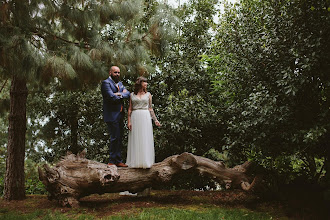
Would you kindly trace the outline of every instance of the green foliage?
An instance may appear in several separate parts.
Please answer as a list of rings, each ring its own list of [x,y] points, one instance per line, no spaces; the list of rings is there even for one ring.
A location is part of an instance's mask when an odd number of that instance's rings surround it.
[[[172,177],[170,181],[163,184],[159,184],[155,189],[159,189],[164,190],[164,189],[173,190],[199,190],[204,191],[213,190],[215,191],[224,189],[224,187],[218,183],[213,180],[212,177],[208,176],[201,175],[201,174],[195,171],[190,171],[182,173],[181,173]]]
[[[86,149],[88,158],[103,162],[108,157],[108,138],[107,129],[102,117],[102,97],[98,88],[78,92],[70,91],[54,91],[50,97],[46,97],[44,93],[38,93],[31,97],[28,108],[32,120],[29,124],[31,125],[31,130],[37,131],[29,137],[31,147],[28,148],[28,156],[34,158],[35,162],[45,160],[52,163],[57,161],[69,151],[76,153]]]
[[[146,72],[145,63],[148,56],[139,57],[138,55],[147,55],[147,50],[154,52],[160,51],[163,42],[160,22],[148,23],[150,27],[146,30],[138,26],[143,12],[144,0],[124,1],[105,1],[101,0],[91,1],[61,1],[41,0],[21,1],[10,0],[1,2],[0,31],[0,66],[1,80],[6,80],[10,78],[17,79],[11,82],[21,82],[35,88],[42,88],[52,82],[60,84],[56,92],[66,89],[76,90],[100,83],[101,79],[107,77],[108,68],[112,65],[119,65],[124,72],[141,74]],[[10,162],[19,160],[23,163],[18,167],[8,166],[7,173],[14,172],[22,178],[23,172],[23,167],[25,135],[25,131],[16,133],[17,128],[13,127],[9,132],[9,137],[13,137],[8,140],[8,154],[14,156],[9,158]],[[78,140],[78,117],[79,109],[72,108],[68,111],[69,117],[58,117],[60,123],[70,126],[70,130],[60,130],[59,134],[67,135],[67,132],[71,132],[70,148],[75,154],[81,149]],[[38,118],[30,124],[38,126],[37,130],[30,132],[30,150],[35,151],[35,144],[41,143],[33,138],[40,132],[40,122]],[[15,86],[11,93],[11,99],[16,100],[25,95]],[[21,109],[10,106],[12,110],[9,119],[11,123]],[[21,127],[27,122],[24,114],[17,122]],[[8,186],[7,198],[14,194]],[[25,115],[25,98],[22,109]],[[20,197],[24,197],[21,186]],[[53,94],[48,94],[47,98],[51,99]],[[22,179],[18,185],[23,186]],[[13,139],[20,140],[16,144]],[[52,114],[58,112],[49,110]],[[7,183],[14,182],[8,179]],[[42,144],[38,147],[45,148]],[[25,88],[25,84],[20,87]]]
[[[25,188],[26,194],[47,194],[47,192],[43,183],[39,180],[38,167],[43,165],[40,163],[33,162],[32,160],[28,159],[25,162]],[[3,195],[4,183],[5,174],[6,170],[5,157],[1,157],[0,160],[0,195]],[[1,152],[4,153],[0,155],[6,155],[6,152]]]
[[[108,140],[107,131],[101,115],[101,97],[98,89],[67,92],[60,92],[54,86],[55,92],[51,92],[49,97],[38,92],[30,99],[29,111],[31,115],[31,125],[39,131],[31,135],[31,145],[29,152],[38,159],[44,158],[48,161],[56,161],[68,150],[76,152],[86,148],[88,152],[88,157],[100,161],[105,161],[108,155]],[[155,130],[157,159],[158,161],[172,154],[187,151],[202,154],[217,143],[204,143],[211,135],[212,129],[216,128],[217,120],[209,125],[208,123],[212,117],[216,115],[216,110],[206,101],[210,99],[207,94],[210,90],[207,79],[203,82],[205,75],[203,71],[192,74],[186,78],[186,65],[191,65],[190,69],[200,69],[195,51],[190,57],[185,59],[187,63],[183,66],[176,64],[180,68],[173,74],[152,74],[151,86],[150,90],[154,96],[155,111],[163,124],[163,128]],[[144,23],[139,25],[145,28],[159,19],[156,15],[161,6],[151,2],[145,12],[148,16]],[[115,38],[110,38],[113,43],[120,45],[121,33],[115,28],[118,26],[114,25],[107,28],[103,35],[105,39],[119,35]],[[142,48],[133,44],[137,48],[136,52],[141,55],[133,54],[127,49],[122,48],[122,53],[127,53],[127,57],[142,58]],[[191,44],[191,51],[199,50],[205,50],[206,45],[200,44],[198,36]],[[131,89],[136,75],[123,74],[127,87]],[[183,146],[179,143],[174,141],[179,137],[183,137],[189,135],[189,141],[184,141]],[[77,146],[72,150],[72,135],[76,136]],[[157,28],[166,28],[166,32],[171,30],[165,22]],[[182,87],[187,79],[192,83],[186,89]],[[172,129],[176,127],[181,130],[173,135]],[[76,133],[72,131],[72,123],[76,123]],[[168,97],[170,91],[166,91],[166,88],[172,88],[173,94]],[[173,48],[178,46],[181,39],[177,39]],[[96,48],[92,53],[97,57],[99,52]],[[128,66],[119,66],[124,68],[123,72],[128,69],[133,70]],[[177,56],[183,57],[182,52],[176,51]],[[170,80],[175,73],[177,80]],[[191,117],[196,118],[195,122],[190,122]],[[198,34],[202,32],[197,24]],[[176,118],[182,111],[181,119]],[[189,27],[185,27],[185,32],[189,32]],[[165,103],[171,102],[170,106],[166,107]],[[188,26],[193,22],[186,20]],[[158,84],[159,80],[167,83]],[[210,17],[207,22],[212,23]],[[205,25],[204,30],[210,28]],[[186,40],[194,36],[189,35]],[[33,150],[37,146],[41,149]],[[210,2],[208,7],[213,7]],[[196,106],[192,110],[190,106]],[[179,128],[183,123],[187,124]],[[188,12],[193,14],[194,10]],[[182,75],[180,71],[185,71]],[[37,106],[42,106],[40,110]],[[168,146],[164,144],[172,143]],[[166,92],[166,96],[162,95]]]
[[[91,157],[103,161],[107,154],[107,140],[105,123],[101,123],[101,96],[95,87],[100,81],[108,76],[108,70],[111,65],[117,65],[121,67],[123,76],[142,75],[150,68],[147,63],[151,53],[161,53],[171,32],[172,26],[161,20],[166,18],[170,21],[171,15],[162,5],[152,1],[145,2],[141,0],[113,2],[105,1],[44,1],[36,0],[25,2],[18,2],[9,0],[2,5],[0,44],[0,64],[1,82],[4,82],[14,74],[27,78],[30,92],[28,108],[27,156],[35,161],[40,161],[44,159],[51,162],[58,160],[68,150],[76,153],[87,147]],[[1,105],[1,112],[6,111],[5,105]],[[6,99],[1,99],[1,103],[6,104]],[[65,88],[72,91],[64,92]],[[148,20],[143,16],[148,14]],[[1,137],[1,142],[6,139]]]
[[[265,1],[243,0],[238,4],[225,7],[225,13],[221,15],[211,56],[204,56],[203,60],[208,64],[208,73],[213,79],[213,90],[220,98],[224,110],[222,114],[226,122],[225,148],[229,150],[231,158],[237,162],[249,159],[254,160],[268,169],[287,174],[298,171],[306,174],[311,181],[319,181],[322,174],[320,166],[315,162],[329,155],[327,140],[329,136],[329,97],[328,86],[330,82],[328,77],[329,61],[329,49],[330,45],[327,37],[330,32],[330,16],[324,0],[314,3],[306,1]],[[296,164],[300,164],[298,170]]]
[[[25,163],[25,182],[26,194],[46,194],[47,192],[44,185],[43,184],[39,179],[38,168],[38,166],[41,166],[41,164],[38,164],[30,160],[26,160]]]
[[[161,128],[154,128],[156,157],[156,161],[160,161],[169,156],[187,151],[200,155],[208,155],[213,159],[218,157],[207,152],[218,152],[214,149],[221,149],[221,135],[215,136],[215,132],[223,134],[223,127],[216,104],[218,100],[216,96],[211,95],[210,79],[199,60],[201,55],[209,49],[212,35],[210,31],[214,25],[212,16],[216,13],[215,6],[216,1],[192,1],[189,5],[185,5],[177,15],[182,18],[179,33],[176,38],[169,42],[169,48],[165,47],[165,42],[161,43],[161,47],[164,53],[162,57],[153,57],[152,63],[162,72],[156,71],[150,73],[149,90],[153,95],[154,108],[158,117],[162,124]],[[87,158],[103,162],[107,162],[109,138],[105,124],[102,119],[102,100],[99,89],[90,87],[74,91],[62,91],[60,86],[65,82],[54,81],[45,91],[40,91],[34,87],[28,101],[28,108],[29,122],[27,156],[35,161],[47,161],[53,163],[57,161],[68,151],[76,153],[87,148]],[[123,64],[118,64],[123,71],[123,80],[127,88],[131,91],[136,77],[144,68],[134,71],[133,64],[138,60],[146,59],[145,49],[137,43],[122,44],[122,39],[126,36],[124,32],[117,29],[125,24],[117,19],[112,26],[106,26],[102,33],[102,38],[111,42],[119,52],[117,57]],[[144,21],[137,26],[140,33],[130,33],[133,41],[141,36],[145,30],[149,30],[151,35],[156,34],[158,29],[163,34],[171,31],[174,17],[169,13],[161,18],[162,14],[169,11],[161,5],[150,1],[144,9],[145,14]],[[66,56],[78,74],[82,74],[79,67],[88,62],[83,61],[85,56],[77,46],[63,47],[63,51],[70,49]],[[104,56],[102,51],[107,50],[110,57],[115,56],[108,45],[104,44],[102,48],[94,48],[88,54],[94,59],[100,59]],[[203,188],[203,181],[207,179],[201,178],[198,183],[192,179],[185,178],[177,187],[192,188]],[[149,49],[154,50],[150,36],[144,35]],[[54,73],[54,65],[50,65],[49,72],[55,76],[62,72]],[[141,18],[135,18],[129,21],[134,24]],[[127,132],[126,130],[123,140],[126,147]],[[134,51],[129,50],[131,46],[135,47]],[[167,38],[160,38],[161,42]],[[181,44],[182,40],[188,44]],[[53,56],[50,60],[57,58]],[[156,22],[157,26],[153,26]]]
[[[162,42],[163,57],[153,57],[152,63],[160,70],[150,72],[149,90],[153,96],[154,109],[163,127],[154,129],[156,157],[156,161],[160,161],[169,156],[187,151],[202,156],[214,148],[221,149],[221,136],[215,136],[215,132],[223,134],[223,126],[218,114],[218,109],[214,105],[218,100],[216,96],[211,95],[210,79],[199,60],[201,55],[209,49],[211,35],[210,31],[214,24],[211,13],[216,14],[214,1],[192,1],[190,5],[186,5],[178,14],[182,19],[179,35],[169,43],[168,49]],[[109,139],[105,124],[102,119],[102,99],[99,88],[85,88],[78,91],[61,91],[58,83],[53,83],[45,92],[37,90],[29,96],[28,106],[29,122],[30,129],[28,137],[29,146],[27,152],[28,157],[36,161],[44,160],[53,163],[63,156],[68,150],[75,153],[87,148],[87,157],[104,163],[108,157],[108,145]],[[153,24],[159,22],[155,29],[149,29],[151,34],[156,34],[157,28],[164,34],[173,30],[168,26],[173,25],[173,17],[169,11],[160,4],[150,1],[144,9],[145,16],[137,27],[141,34]],[[135,43],[121,44],[125,33],[117,29],[123,24],[116,20],[114,25],[105,27],[102,37],[112,42],[120,52],[118,56],[123,56],[120,60],[124,63],[133,63],[130,59],[145,59],[144,48]],[[131,92],[136,76],[141,73],[140,70],[135,72],[133,66],[118,64],[123,71],[123,82]],[[95,48],[88,54],[95,58],[103,56],[101,49]],[[124,135],[124,152],[127,140],[127,129]],[[148,48],[153,47],[149,38],[146,34]],[[162,20],[158,12],[164,13],[169,12]],[[134,53],[126,47],[135,46]],[[193,179],[187,187],[194,188]],[[139,37],[132,32],[132,40]],[[200,182],[194,185],[198,188],[202,187]],[[105,44],[102,50],[107,50],[107,44]],[[182,40],[188,44],[181,44]],[[130,22],[138,22],[134,19]]]
[[[194,153],[198,155],[204,155],[210,148],[218,148],[221,144],[221,140],[220,136],[215,136],[214,132],[221,134],[223,129],[222,124],[218,115],[218,109],[214,105],[218,99],[210,94],[211,90],[210,79],[206,73],[199,56],[207,52],[209,48],[212,36],[211,31],[214,25],[213,16],[216,12],[215,8],[217,1],[191,1],[176,11],[177,16],[181,19],[177,32],[176,38],[169,42],[169,48],[163,57],[153,59],[154,64],[159,70],[151,75],[150,86],[150,90],[153,95],[154,108],[163,126],[154,130],[155,140],[156,160],[159,161],[173,154],[179,154],[186,151]]]
[[[221,133],[221,125],[217,118],[217,112],[210,103],[209,103],[199,94],[191,95],[185,89],[175,95],[170,95],[166,103],[166,109],[161,109],[159,116],[162,122],[162,128],[155,130],[156,139],[158,145],[156,149],[157,155],[157,160],[159,161],[170,155],[177,154],[184,152],[190,152],[198,155],[202,155],[210,149],[218,146],[218,139],[214,135],[214,131]]]
[[[224,13],[219,14],[219,25],[214,24],[214,17],[219,12],[218,0],[192,0],[175,10],[156,1],[52,1],[34,1],[15,3],[8,0],[2,10],[12,12],[12,17],[2,15],[0,31],[0,86],[6,85],[0,94],[0,135],[0,151],[5,153],[9,86],[4,83],[13,74],[19,74],[29,79],[27,149],[26,156],[35,162],[45,161],[55,163],[68,151],[77,152],[87,148],[87,158],[103,162],[107,160],[109,139],[106,126],[102,119],[102,99],[99,89],[99,81],[107,77],[109,65],[118,65],[121,69],[124,84],[131,92],[136,76],[145,75],[149,78],[149,90],[153,96],[154,109],[163,126],[154,129],[156,158],[156,163],[169,156],[187,151],[216,160],[221,160],[231,167],[246,160],[255,161],[265,168],[273,185],[292,182],[298,177],[313,182],[322,182],[330,170],[330,147],[328,141],[330,137],[329,105],[330,95],[329,90],[330,44],[327,37],[330,33],[330,14],[326,1],[269,1],[241,0],[239,4],[224,6]],[[27,193],[43,193],[32,171],[32,165],[28,165]],[[203,177],[198,181],[186,177],[174,187],[182,188],[200,188]],[[5,156],[0,158],[3,175]],[[127,129],[123,137],[125,150],[127,139]]]

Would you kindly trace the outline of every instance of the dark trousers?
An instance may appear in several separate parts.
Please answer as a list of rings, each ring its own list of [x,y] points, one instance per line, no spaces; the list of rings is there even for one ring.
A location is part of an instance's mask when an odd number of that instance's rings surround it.
[[[110,139],[109,154],[110,152],[109,163],[119,164],[118,163],[122,162],[121,154],[122,142],[122,137],[123,123],[122,116],[118,121],[112,122],[107,122],[108,131],[110,135]]]

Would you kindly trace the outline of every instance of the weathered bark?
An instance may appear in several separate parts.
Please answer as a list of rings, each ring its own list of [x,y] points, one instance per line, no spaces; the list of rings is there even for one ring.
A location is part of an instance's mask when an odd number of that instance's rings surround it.
[[[24,169],[25,147],[26,121],[26,104],[28,92],[26,84],[26,80],[14,75],[11,83],[10,98],[10,113],[9,117],[8,140],[7,152],[6,165],[6,171],[4,193],[4,199],[9,200],[20,200],[25,198],[25,180]]]
[[[165,183],[171,180],[173,176],[188,170],[197,170],[200,174],[209,176],[219,183],[225,183],[227,188],[234,187],[239,187],[247,191],[252,189],[255,183],[255,179],[250,185],[249,178],[246,173],[251,165],[251,162],[246,162],[242,165],[237,166],[233,168],[227,168],[220,162],[213,161],[209,159],[188,153],[184,153],[180,155],[175,155],[167,158],[163,161],[155,164],[149,169],[127,168],[118,168],[113,165],[109,165],[85,159],[83,153],[76,156],[72,154],[68,155],[53,168],[44,164],[43,171],[39,166],[39,177],[50,194],[49,199],[56,199],[62,206],[79,206],[79,199],[88,195],[98,193],[98,194],[120,192],[125,191],[129,191],[133,193],[142,191],[147,188],[159,185],[161,183]]]

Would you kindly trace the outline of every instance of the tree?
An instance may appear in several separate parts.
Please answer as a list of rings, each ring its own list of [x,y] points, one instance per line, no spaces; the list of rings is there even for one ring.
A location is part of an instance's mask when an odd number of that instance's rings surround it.
[[[34,124],[31,130],[36,129],[39,131],[30,137],[32,141],[42,141],[44,145],[38,147],[47,149],[37,152],[32,149],[28,149],[29,156],[33,156],[38,161],[41,157],[49,162],[58,161],[68,150],[74,153],[86,149],[88,153],[88,157],[95,160],[105,162],[108,156],[108,144],[109,139],[105,131],[107,130],[102,118],[102,99],[99,84],[85,85],[81,87],[77,85],[69,90],[64,90],[63,83],[59,83],[53,82],[46,91],[37,91],[30,95],[30,101],[28,110]],[[122,74],[122,80],[129,90],[133,90],[133,84],[137,76],[142,74],[146,75],[154,70],[150,64],[149,57],[152,53],[159,56],[166,47],[166,40],[169,36],[172,28],[170,27],[173,17],[168,13],[168,9],[155,1],[145,1],[143,10],[128,22],[127,29],[134,27],[129,36],[124,35],[122,27],[125,23],[118,21],[110,26],[107,25],[101,36],[104,41],[110,41],[112,45],[112,53],[118,54],[122,57],[116,61],[121,66]],[[37,118],[48,118],[44,122]],[[104,73],[103,79],[107,77]],[[36,106],[44,106],[39,108]]]
[[[75,89],[87,84],[96,83],[107,74],[108,64],[115,64],[122,67],[123,72],[143,72],[143,55],[148,55],[144,48],[152,48],[156,51],[161,45],[158,22],[155,21],[146,32],[135,31],[135,23],[139,20],[144,8],[144,0],[110,2],[106,1],[49,1],[33,0],[29,1],[3,0],[0,6],[1,11],[0,57],[1,74],[7,79],[11,78],[10,107],[6,169],[4,198],[8,200],[25,198],[24,179],[24,166],[26,123],[26,103],[28,92],[28,86],[33,87],[48,83],[55,78],[66,88]],[[130,42],[139,42],[138,46]],[[156,39],[159,45],[153,44]]]
[[[98,161],[106,161],[108,153],[107,145],[109,137],[106,133],[107,129],[102,117],[102,99],[99,88],[100,87],[88,89],[80,89],[76,91],[59,91],[55,89],[51,99],[47,96],[42,92],[32,97],[28,105],[31,130],[30,132],[35,131],[27,141],[31,141],[31,148],[26,148],[30,158],[32,158],[36,161],[45,160],[51,163],[59,160],[68,151],[75,153],[80,152],[84,149],[87,149],[88,157]],[[41,149],[35,151],[36,146]],[[43,145],[37,145],[41,141]],[[57,88],[54,84],[53,88]]]
[[[202,55],[207,53],[210,49],[213,35],[214,21],[213,19],[217,11],[216,8],[218,1],[210,0],[196,0],[190,1],[178,8],[175,12],[179,19],[176,37],[169,42],[169,46],[164,56],[152,59],[159,70],[151,75],[151,85],[150,89],[154,97],[155,110],[162,123],[162,128],[155,130],[156,152],[156,158],[159,162],[174,153],[178,154],[186,151],[199,155],[206,155],[208,151],[221,144],[221,137],[213,135],[215,131],[222,133],[222,126],[221,121],[218,116],[218,109],[216,106],[217,98],[211,94],[211,81],[205,70],[204,66],[200,60]]]
[[[326,141],[329,137],[329,95],[327,87],[329,83],[328,71],[330,63],[329,56],[329,42],[327,38],[330,31],[329,26],[330,18],[328,1],[265,1],[243,0],[239,4],[229,7],[221,17],[219,26],[217,30],[217,40],[211,57],[206,57],[209,67],[208,71],[213,78],[214,91],[219,95],[220,99],[224,105],[227,130],[225,140],[233,158],[244,160],[248,157],[257,161],[269,169],[287,175],[293,172],[297,172],[294,176],[303,176],[313,182],[319,181],[325,168],[328,176],[329,146]],[[295,161],[301,161],[303,171],[294,167]],[[323,160],[324,164],[317,165],[317,160]],[[305,177],[306,169],[308,173]]]

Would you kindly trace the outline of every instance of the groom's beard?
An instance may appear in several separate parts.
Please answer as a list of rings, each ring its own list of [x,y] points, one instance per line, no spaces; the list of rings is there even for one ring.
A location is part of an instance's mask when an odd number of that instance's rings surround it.
[[[112,76],[112,78],[116,84],[117,83],[119,82],[119,77],[117,76]]]

